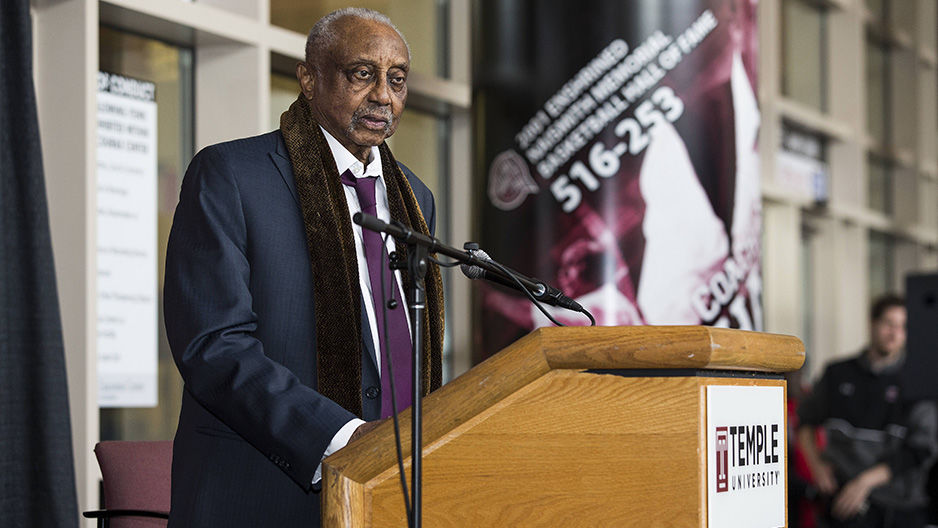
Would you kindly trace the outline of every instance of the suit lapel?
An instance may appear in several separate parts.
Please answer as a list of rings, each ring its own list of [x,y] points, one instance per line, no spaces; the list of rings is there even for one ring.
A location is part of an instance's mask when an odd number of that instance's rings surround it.
[[[301,207],[299,200],[298,193],[296,189],[295,179],[290,159],[281,135],[277,135],[277,146],[274,151],[268,153],[270,158],[277,168],[285,185],[286,185],[294,199],[298,207]],[[373,345],[372,330],[370,327],[364,306],[364,299],[360,296],[362,320],[362,345],[366,353],[365,355],[370,358],[370,367],[377,372],[377,367],[376,352]]]
[[[292,165],[281,134],[277,134],[277,146],[275,151],[267,153],[279,171],[283,181],[289,190],[295,201],[298,207],[300,207],[300,203],[296,186]]]

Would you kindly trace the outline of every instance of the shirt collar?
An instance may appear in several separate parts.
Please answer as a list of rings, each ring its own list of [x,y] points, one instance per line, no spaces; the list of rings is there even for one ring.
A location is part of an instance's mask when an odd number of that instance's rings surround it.
[[[905,359],[905,353],[901,354],[898,358],[891,363],[884,365],[877,370],[873,370],[873,366],[868,356],[870,350],[868,346],[861,353],[858,359],[859,363],[863,369],[875,375],[888,375],[898,373],[903,367]]]
[[[324,128],[320,126],[329,146],[336,164],[338,172],[341,176],[346,170],[351,170],[352,174],[357,178],[376,176],[382,176],[382,171],[380,159],[380,154],[377,146],[372,146],[370,152],[368,165],[366,166],[360,161],[346,148]]]

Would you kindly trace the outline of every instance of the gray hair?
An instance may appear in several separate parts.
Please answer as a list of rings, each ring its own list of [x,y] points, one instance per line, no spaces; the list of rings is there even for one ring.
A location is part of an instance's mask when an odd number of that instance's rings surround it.
[[[338,20],[349,16],[382,23],[394,30],[404,43],[410,60],[410,47],[402,33],[387,16],[377,11],[365,8],[349,7],[336,10],[324,16],[312,27],[308,35],[305,52],[306,63],[314,67],[318,67],[315,59],[319,53],[330,49],[337,39],[334,25]]]

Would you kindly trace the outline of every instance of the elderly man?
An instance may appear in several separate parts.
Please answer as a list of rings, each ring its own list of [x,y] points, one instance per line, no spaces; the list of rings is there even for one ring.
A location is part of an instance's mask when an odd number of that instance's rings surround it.
[[[936,410],[932,402],[913,402],[903,398],[899,375],[902,364],[905,341],[906,311],[902,297],[887,295],[875,301],[871,310],[871,338],[869,346],[857,357],[829,365],[808,399],[799,410],[799,439],[818,489],[822,495],[830,498],[828,519],[832,527],[881,528],[916,528],[924,526],[924,509],[927,500],[924,491],[925,477],[936,450]],[[822,425],[827,433],[828,444],[824,453],[819,453],[813,429]]]
[[[327,15],[311,29],[304,61],[296,66],[301,95],[282,116],[279,131],[208,147],[195,156],[185,176],[167,253],[164,312],[170,344],[185,387],[173,455],[171,526],[319,526],[320,518],[319,484],[322,459],[392,413],[390,382],[393,375],[398,409],[411,405],[410,347],[414,338],[424,340],[424,388],[440,386],[443,312],[440,272],[433,266],[427,278],[427,329],[423,336],[411,336],[403,296],[410,280],[404,273],[387,271],[387,251],[407,251],[351,223],[351,217],[357,210],[401,222],[427,234],[433,231],[435,212],[432,194],[408,169],[395,161],[384,140],[396,130],[406,99],[410,52],[401,34],[385,16],[366,9],[344,9]]]

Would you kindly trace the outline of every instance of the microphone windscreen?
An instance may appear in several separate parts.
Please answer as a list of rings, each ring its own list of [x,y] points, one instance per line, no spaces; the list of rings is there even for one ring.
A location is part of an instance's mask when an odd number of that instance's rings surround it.
[[[484,277],[485,270],[478,266],[470,266],[463,263],[460,267],[461,271],[470,279],[479,279]],[[491,257],[484,251],[480,249],[475,249],[468,252],[480,260],[491,260]]]
[[[385,232],[388,227],[387,223],[374,216],[366,214],[357,211],[352,218],[353,222],[361,226],[366,229],[377,232]]]

